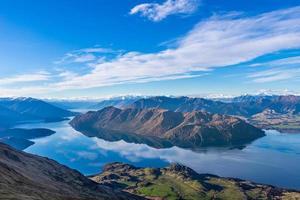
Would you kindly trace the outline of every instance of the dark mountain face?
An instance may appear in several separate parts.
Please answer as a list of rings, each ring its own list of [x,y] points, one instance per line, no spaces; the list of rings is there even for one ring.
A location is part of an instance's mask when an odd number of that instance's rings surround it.
[[[34,144],[35,143],[29,140],[33,139],[49,136],[55,133],[55,132],[49,129],[38,128],[36,129],[28,129],[14,128],[12,129],[8,129],[0,131],[0,141],[13,147],[20,150],[23,150],[30,146]]]
[[[108,107],[96,112],[91,112],[75,117],[70,123],[76,130],[80,131],[89,136],[97,136],[103,139],[110,140],[124,140],[130,142],[139,142],[154,146],[155,142],[166,144],[160,147],[178,146],[188,148],[195,148],[203,146],[222,146],[241,145],[252,141],[260,137],[264,136],[264,132],[245,122],[237,118],[218,114],[212,114],[201,111],[196,111],[183,113],[160,109],[138,109],[130,108],[122,110],[114,107]]]
[[[73,115],[74,113],[54,106],[43,101],[31,98],[0,98],[0,139],[1,141],[19,149],[24,149],[33,144],[34,143],[28,140],[53,134],[52,130],[42,129],[34,129],[30,130],[20,129],[9,129],[17,124],[24,123],[30,121],[57,121],[62,120],[69,116]]]
[[[73,113],[71,112],[57,107],[40,100],[31,98],[17,98],[13,99],[9,98],[3,98],[5,99],[0,99],[0,104],[2,107],[6,107],[8,109],[21,114],[27,117],[28,118],[35,119],[40,120],[38,119],[50,120],[63,119],[61,118],[67,117],[73,115]]]
[[[0,98],[0,126],[5,127],[14,125],[18,123],[35,120],[46,121],[55,121],[64,119],[66,117],[74,115],[74,113],[57,107],[37,99],[29,98]]]
[[[49,136],[55,133],[56,132],[49,129],[40,128],[32,129],[28,129],[14,128],[12,129],[8,129],[0,133],[0,138],[1,136],[6,137],[14,137],[26,139],[34,139]]]
[[[0,143],[0,199],[13,200],[81,200],[128,199],[140,199],[136,197],[123,192],[114,191],[104,186],[102,186],[90,180],[78,172],[62,165],[52,160],[45,158],[29,154],[13,149],[6,145]]]
[[[7,128],[8,127],[15,124],[16,121],[24,121],[26,118],[26,116],[22,114],[9,109],[0,105],[0,131]]]
[[[2,136],[4,137],[0,137],[0,142],[3,143],[4,143],[14,148],[19,150],[23,150],[34,144],[34,142],[27,139],[17,137],[9,136]]]
[[[122,189],[130,192],[134,194],[152,197],[149,199],[173,199],[190,200],[209,199],[230,200],[234,199],[245,200],[255,199],[268,200],[274,200],[295,199],[300,198],[300,193],[296,191],[288,190],[242,180],[229,178],[224,178],[207,174],[199,174],[187,167],[177,164],[171,164],[170,166],[163,168],[139,168],[131,165],[120,163],[112,163],[106,165],[101,174],[93,176],[91,180],[113,187]]]

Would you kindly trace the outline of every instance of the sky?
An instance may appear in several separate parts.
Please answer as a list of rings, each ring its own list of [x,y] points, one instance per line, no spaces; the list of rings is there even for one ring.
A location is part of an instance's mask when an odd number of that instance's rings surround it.
[[[0,96],[28,96],[40,98],[99,98],[126,95],[155,95],[228,96],[246,94],[256,94],[261,92],[287,94],[300,94],[300,0],[253,0],[249,1],[233,0],[85,0],[42,0],[0,0]]]

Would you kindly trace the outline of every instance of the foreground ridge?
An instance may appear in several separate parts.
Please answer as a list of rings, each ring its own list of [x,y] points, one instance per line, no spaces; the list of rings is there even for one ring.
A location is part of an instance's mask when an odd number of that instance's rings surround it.
[[[50,159],[22,152],[14,149],[4,144],[0,143],[0,199],[11,200],[101,200],[107,199],[111,200],[128,199],[143,199],[124,192],[116,191],[102,185],[96,183],[87,178],[77,171],[62,165]]]
[[[152,199],[164,199],[168,200],[175,199],[192,199],[196,200],[200,199],[243,200],[249,199],[292,200],[296,200],[300,198],[300,192],[291,190],[283,189],[268,185],[254,183],[252,182],[238,179],[228,178],[224,178],[208,174],[199,174],[187,167],[179,164],[171,164],[170,166],[163,168],[139,168],[128,164],[120,163],[111,163],[104,166],[102,173],[91,177],[91,179],[99,183],[118,189],[122,189],[126,191]]]

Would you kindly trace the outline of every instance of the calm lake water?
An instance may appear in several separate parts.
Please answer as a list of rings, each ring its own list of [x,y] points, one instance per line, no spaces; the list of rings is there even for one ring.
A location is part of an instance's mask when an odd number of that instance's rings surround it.
[[[24,150],[27,152],[51,158],[70,167],[78,170],[86,175],[94,174],[100,172],[104,164],[117,161],[128,163],[143,167],[163,167],[172,162],[177,162],[190,167],[200,173],[210,173],[225,177],[233,177],[250,180],[261,183],[265,183],[288,188],[300,189],[300,134],[282,134],[275,131],[267,131],[267,136],[257,140],[242,150],[236,149],[204,149],[197,152],[176,147],[165,149],[156,149],[143,144],[130,144],[123,141],[113,142],[108,142],[101,139],[93,138],[89,138],[74,130],[67,121],[52,123],[44,123],[26,124],[18,127],[29,128],[48,128],[57,132],[49,137],[34,140],[35,144]]]

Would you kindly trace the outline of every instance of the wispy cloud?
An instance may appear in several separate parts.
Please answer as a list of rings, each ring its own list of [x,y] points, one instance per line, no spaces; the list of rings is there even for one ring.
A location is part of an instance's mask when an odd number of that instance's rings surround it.
[[[91,48],[86,48],[72,51],[67,53],[60,59],[54,62],[56,64],[60,64],[79,63],[84,63],[94,61],[97,59],[97,55],[102,54],[111,53],[115,53],[115,51],[111,49],[107,48],[93,47]]]
[[[165,18],[170,15],[179,14],[190,14],[197,10],[200,0],[166,0],[165,2],[161,4],[155,3],[148,3],[140,4],[131,9],[130,13],[131,15],[135,14],[139,14],[144,17],[146,17],[150,20],[155,21],[159,21]]]
[[[44,86],[46,87],[40,86],[22,86],[24,87],[12,88],[5,87],[0,87],[0,97],[19,96],[38,96],[38,95],[47,93],[52,90],[51,87]]]
[[[62,62],[74,62],[79,57],[84,55],[93,54],[95,57],[84,63],[85,70],[81,71],[61,71],[53,72],[51,81],[49,81],[41,87],[33,88],[22,88],[22,90],[13,89],[9,91],[0,88],[1,91],[20,94],[30,94],[38,92],[61,91],[70,89],[74,90],[130,83],[136,83],[174,79],[179,79],[203,76],[213,72],[216,68],[226,67],[253,60],[254,58],[284,50],[300,48],[300,7],[296,7],[248,17],[243,15],[222,15],[214,16],[198,23],[193,29],[184,36],[177,40],[172,47],[168,47],[164,50],[153,53],[133,52],[128,52],[124,53],[119,51],[111,53],[112,49],[90,48],[73,51]],[[297,78],[300,73],[296,66],[290,68],[282,67],[282,63],[289,63],[294,65],[298,62],[298,57],[277,61],[275,70],[271,70],[271,63],[268,69],[250,74],[248,78],[256,82],[262,83],[288,79]],[[35,78],[28,76],[8,78],[2,82],[20,82],[26,80],[47,80],[50,75],[40,75]]]
[[[276,69],[266,70],[254,73],[253,73],[247,77],[250,78],[251,78],[253,82],[259,83],[263,83],[279,81],[288,80],[299,78],[300,78],[300,69],[286,69],[278,68],[280,69]]]
[[[96,64],[90,72],[67,81],[57,83],[56,87],[65,88],[87,88],[135,82],[172,79],[196,76],[219,67],[223,67],[249,61],[260,56],[286,49],[300,48],[300,7],[295,7],[289,9],[281,10],[250,17],[230,15],[222,16],[214,16],[196,25],[188,34],[177,41],[175,48],[168,48],[160,52],[147,54],[139,52],[129,52],[118,56],[114,59]]]
[[[258,67],[260,67],[255,69],[259,71],[257,71],[252,73],[248,75],[248,78],[252,79],[252,82],[261,83],[273,82],[277,81],[292,80],[300,78],[300,56],[293,56],[295,57],[291,57],[279,59],[277,59],[269,62],[255,63],[250,66]],[[264,70],[261,70],[262,66]]]
[[[22,74],[10,77],[0,78],[0,85],[8,85],[20,83],[25,83],[41,81],[45,81],[49,80],[51,76],[50,75],[48,72],[35,72],[37,73],[27,74]]]
[[[299,66],[300,64],[300,56],[294,56],[292,57],[291,57],[279,59],[274,60],[270,62],[267,62],[255,63],[250,66],[256,67],[261,66],[269,66],[273,67],[284,66],[292,66],[296,65]]]

